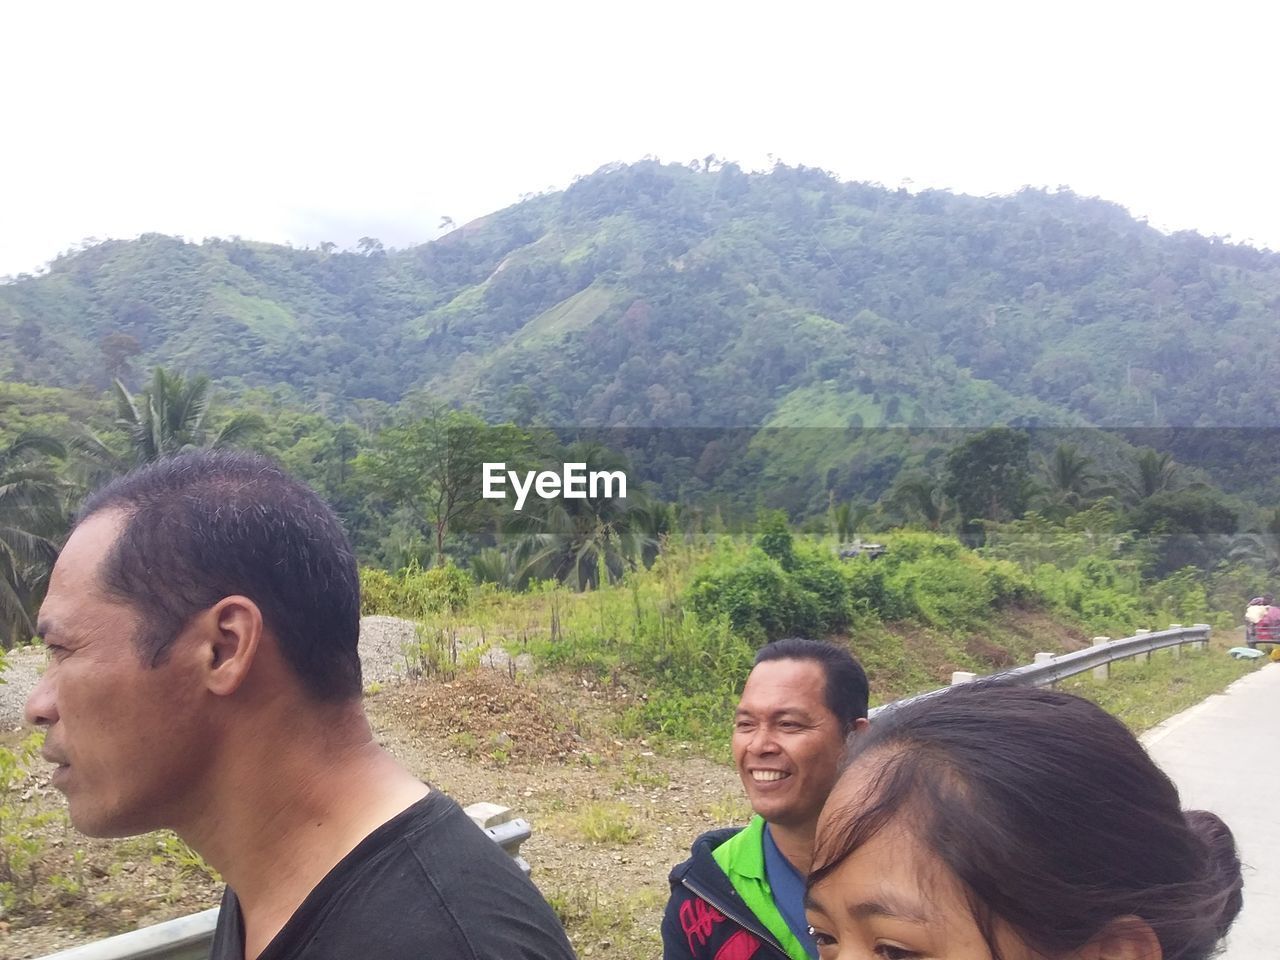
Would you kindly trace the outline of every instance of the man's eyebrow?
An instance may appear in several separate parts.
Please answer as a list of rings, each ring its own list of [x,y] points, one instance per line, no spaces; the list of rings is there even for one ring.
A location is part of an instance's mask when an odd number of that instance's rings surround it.
[[[792,717],[803,719],[811,719],[811,713],[800,707],[784,707],[772,710],[758,711],[739,706],[735,711],[735,717],[744,715],[753,716],[761,715],[769,718]]]

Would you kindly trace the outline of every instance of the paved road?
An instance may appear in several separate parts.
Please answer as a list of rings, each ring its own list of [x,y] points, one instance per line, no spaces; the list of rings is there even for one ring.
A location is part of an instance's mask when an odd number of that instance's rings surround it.
[[[1276,960],[1280,955],[1280,664],[1272,663],[1236,682],[1223,695],[1216,695],[1149,731],[1142,739],[1153,757],[1179,786],[1184,809],[1208,809],[1220,815],[1233,830],[1245,871],[1244,905],[1219,960]]]

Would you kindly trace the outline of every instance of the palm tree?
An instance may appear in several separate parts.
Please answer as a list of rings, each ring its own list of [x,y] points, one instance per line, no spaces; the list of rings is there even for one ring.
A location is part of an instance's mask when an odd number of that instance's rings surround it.
[[[168,372],[157,366],[150,386],[133,397],[119,380],[114,381],[117,409],[117,423],[128,432],[135,462],[140,465],[191,448],[218,448],[234,446],[264,426],[262,418],[254,413],[237,413],[212,437],[206,422],[211,398],[209,378],[203,374],[187,380],[181,374]]]
[[[898,510],[908,522],[919,520],[930,530],[938,531],[952,522],[956,515],[955,504],[943,494],[940,484],[935,478],[920,474],[913,474],[899,478],[885,499],[887,505]]]
[[[1092,470],[1093,461],[1091,457],[1081,454],[1074,445],[1059,444],[1050,456],[1041,460],[1041,470],[1044,486],[1041,496],[1045,515],[1058,520],[1081,509],[1088,501],[1107,492],[1097,484],[1101,477]]]
[[[1121,484],[1126,500],[1132,504],[1137,504],[1158,493],[1173,490],[1178,484],[1178,467],[1170,454],[1147,449],[1137,455],[1134,462],[1135,472],[1121,479]]]
[[[0,646],[6,648],[34,633],[33,615],[42,595],[58,550],[53,538],[63,525],[62,487],[54,473],[43,460],[50,457],[60,459],[67,455],[63,444],[50,436],[26,432],[0,450]]]
[[[847,501],[834,506],[831,511],[831,522],[838,541],[841,545],[852,539],[859,529],[873,513],[873,509],[869,504]]]
[[[1229,561],[1247,563],[1265,571],[1268,576],[1273,578],[1280,575],[1280,507],[1269,515],[1259,531],[1241,534],[1233,538]]]
[[[619,579],[628,567],[647,561],[656,550],[664,518],[650,509],[644,497],[632,490],[627,497],[557,499],[540,511],[527,509],[504,524],[503,533],[515,537],[510,556],[520,581],[555,578],[578,591],[600,587],[602,574],[610,581]],[[585,462],[588,471],[624,469],[616,455],[597,444],[587,443],[571,448],[565,461]]]
[[[1264,571],[1269,578],[1280,576],[1280,537],[1274,534],[1262,533],[1246,533],[1233,536],[1228,558],[1231,562],[1248,564]]]
[[[556,500],[542,513],[519,517],[508,524],[504,531],[516,535],[512,556],[520,581],[555,578],[577,591],[599,588],[602,574],[611,582],[620,579],[627,568],[635,566],[658,543],[648,530],[648,511],[641,505],[613,500]]]

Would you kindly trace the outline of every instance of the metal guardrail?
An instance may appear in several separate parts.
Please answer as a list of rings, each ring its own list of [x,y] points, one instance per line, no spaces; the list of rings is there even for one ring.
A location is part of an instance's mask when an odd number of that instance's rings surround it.
[[[66,950],[45,957],[40,960],[208,960],[218,913],[218,907],[195,914],[186,916]]]
[[[218,911],[214,908],[48,955],[39,960],[205,960],[209,957]],[[481,829],[505,851],[511,855],[525,874],[529,874],[530,866],[519,854],[520,845],[531,836],[532,829],[528,821],[517,818],[496,826]]]
[[[1143,633],[1053,657],[1040,662],[1013,668],[980,679],[999,679],[1014,683],[1039,686],[1047,685],[1114,662],[1189,643],[1208,643],[1212,627],[1206,624],[1196,624],[1190,627],[1172,627],[1167,630]],[[938,695],[948,688],[936,690],[877,707],[868,712],[871,718],[887,710]]]

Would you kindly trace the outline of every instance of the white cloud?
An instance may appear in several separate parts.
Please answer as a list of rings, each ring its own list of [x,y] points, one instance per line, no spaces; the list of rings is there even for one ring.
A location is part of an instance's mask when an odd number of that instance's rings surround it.
[[[302,244],[380,234],[391,245],[427,239],[443,214],[461,222],[614,161],[652,154],[681,161],[711,153],[761,167],[768,156],[829,168],[845,178],[941,187],[982,194],[1057,183],[1116,201],[1165,228],[1193,228],[1280,247],[1280,214],[1272,171],[1280,140],[1274,121],[1276,12],[1253,4],[1097,3],[608,3],[366,4],[260,3],[91,3],[10,5],[0,50],[6,149],[0,159],[0,274],[31,269],[84,237],[132,236],[152,229],[186,236],[229,235]]]

